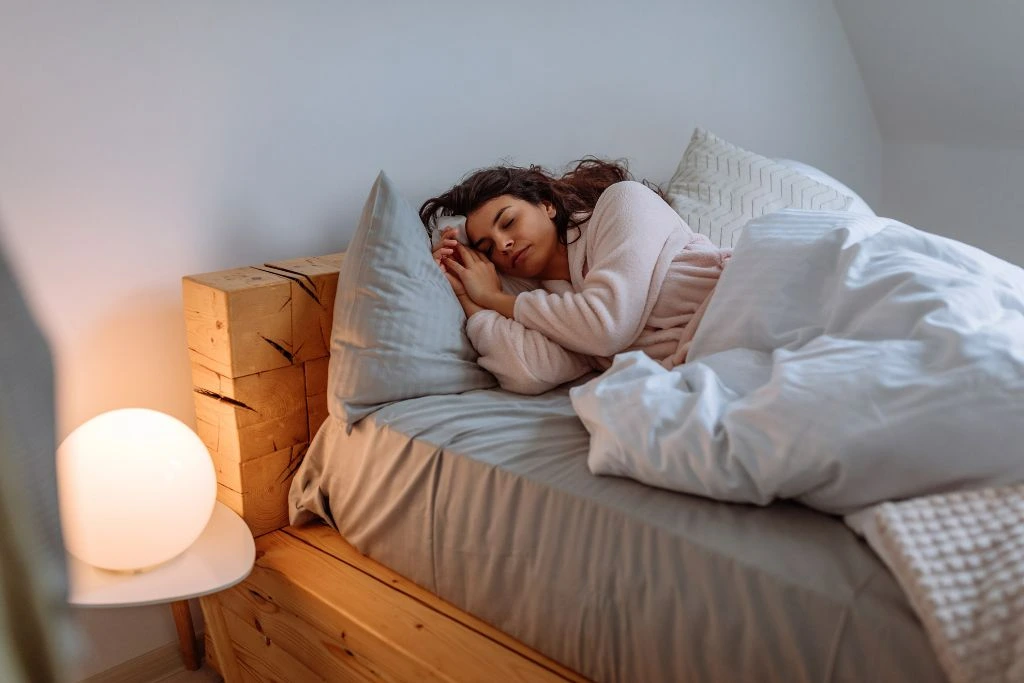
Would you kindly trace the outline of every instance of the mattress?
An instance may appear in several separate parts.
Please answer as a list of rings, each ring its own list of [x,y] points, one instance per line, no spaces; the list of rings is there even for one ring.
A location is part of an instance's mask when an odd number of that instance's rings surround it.
[[[760,507],[726,504],[649,487],[629,480],[591,475],[586,465],[588,436],[572,409],[565,387],[534,398],[493,390],[407,400],[377,411],[349,431],[332,416],[318,432],[292,485],[289,504],[294,525],[324,518],[359,550],[461,608],[591,679],[602,681],[945,681],[924,631],[891,574],[863,542],[837,519],[791,503]]]

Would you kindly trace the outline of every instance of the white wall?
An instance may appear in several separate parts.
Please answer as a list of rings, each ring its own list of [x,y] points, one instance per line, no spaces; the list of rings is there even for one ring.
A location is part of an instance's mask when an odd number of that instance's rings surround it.
[[[883,192],[875,210],[926,230],[971,243],[1017,264],[1024,264],[1024,231],[1019,227],[1024,201],[1020,188],[1024,186],[1024,46],[1021,40],[1021,3],[1017,0],[973,3],[951,0],[833,0],[862,75],[883,139]]]
[[[1024,41],[1020,41],[1024,16],[1020,0],[987,0],[980,2],[947,0],[833,0],[866,85],[884,139],[901,142],[956,142],[978,145],[1001,145],[1011,141],[1024,142]]]
[[[1024,265],[1024,147],[985,147],[965,145],[890,142],[885,145],[883,153],[883,184],[882,201],[875,207],[878,214],[892,217],[922,229],[971,244],[1018,265]]]
[[[414,203],[446,188],[466,171],[504,159],[558,166],[586,154],[629,158],[637,176],[666,182],[697,124],[763,154],[805,160],[840,178],[872,203],[880,198],[881,139],[845,35],[830,0],[732,0],[698,3],[658,0],[642,3],[529,0],[501,4],[470,1],[382,2],[66,2],[0,0],[0,235],[53,347],[58,374],[58,437],[102,411],[133,405],[157,408],[192,423],[192,407],[179,292],[180,276],[261,261],[337,251],[345,246],[377,169],[384,168]],[[87,635],[100,644],[80,668],[85,676],[173,640],[168,609],[91,612],[85,620]]]

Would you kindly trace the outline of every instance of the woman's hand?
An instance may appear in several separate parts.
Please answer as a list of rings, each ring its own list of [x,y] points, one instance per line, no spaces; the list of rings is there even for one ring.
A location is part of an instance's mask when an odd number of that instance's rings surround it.
[[[443,274],[446,278],[460,302],[464,299],[470,299],[465,288],[460,280],[450,272],[446,270]]]
[[[432,252],[433,258],[448,281],[457,297],[461,299],[468,296],[460,280],[452,275],[445,264],[445,260],[452,257],[458,244],[455,238],[456,232],[454,228],[448,228],[442,232],[442,238],[439,244]]]
[[[486,257],[472,249],[458,243],[454,247],[458,260],[450,256],[442,258],[441,265],[446,268],[446,275],[454,275],[460,282],[465,292],[475,304],[485,307],[489,307],[487,302],[502,293],[501,284],[498,274],[493,264]]]
[[[471,317],[475,313],[479,311],[488,310],[473,302],[468,295],[463,295],[458,297],[459,302],[462,306],[467,319]]]
[[[454,228],[446,228],[441,235],[442,239],[436,248],[432,252],[434,261],[440,266],[442,272],[446,271],[443,262],[444,259],[453,255],[458,244],[455,238],[456,232]]]

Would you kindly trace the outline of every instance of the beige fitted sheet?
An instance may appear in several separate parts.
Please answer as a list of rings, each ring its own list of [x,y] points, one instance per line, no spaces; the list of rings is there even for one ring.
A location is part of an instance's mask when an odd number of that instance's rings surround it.
[[[586,467],[587,435],[562,388],[534,398],[492,390],[403,401],[376,412],[348,433],[339,421],[329,418],[314,440],[293,485],[290,500],[293,524],[323,517],[360,550],[431,591],[578,672],[598,681],[945,681],[922,628],[888,570],[841,521],[794,504],[778,504],[765,508],[726,504],[644,486],[630,480],[593,476]]]

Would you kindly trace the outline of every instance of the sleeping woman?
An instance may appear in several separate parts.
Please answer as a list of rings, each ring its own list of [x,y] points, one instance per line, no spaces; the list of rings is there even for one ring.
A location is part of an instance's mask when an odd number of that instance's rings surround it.
[[[443,194],[425,201],[419,215],[430,233],[441,216],[466,216],[466,246],[456,240],[454,230],[446,230],[433,254],[467,314],[467,334],[480,355],[478,363],[497,377],[503,389],[526,394],[538,394],[594,370],[608,369],[615,354],[639,349],[669,369],[684,362],[697,327],[731,251],[714,246],[706,237],[693,232],[656,191],[630,179],[623,165],[588,158],[558,178],[537,167],[493,167],[477,171]],[[515,295],[503,291],[498,273],[541,281],[542,288]]]

